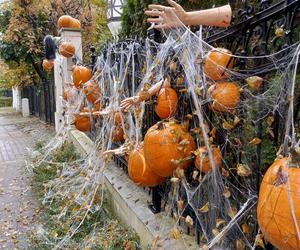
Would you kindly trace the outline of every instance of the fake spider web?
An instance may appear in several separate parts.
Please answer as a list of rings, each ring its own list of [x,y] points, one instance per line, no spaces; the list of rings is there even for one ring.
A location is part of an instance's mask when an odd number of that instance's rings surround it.
[[[101,209],[103,198],[103,171],[107,168],[112,156],[105,151],[120,147],[118,154],[125,154],[141,143],[148,128],[158,121],[158,117],[154,117],[153,108],[155,104],[155,97],[132,108],[126,113],[122,113],[122,127],[125,133],[125,143],[117,145],[111,141],[114,127],[114,112],[120,110],[120,102],[125,98],[136,95],[142,90],[169,76],[179,96],[179,103],[175,117],[180,122],[189,119],[189,129],[198,147],[206,146],[212,170],[204,174],[192,164],[187,171],[175,171],[173,176],[166,180],[167,184],[163,195],[162,210],[164,216],[173,218],[174,226],[169,236],[178,239],[187,232],[192,235],[199,233],[199,247],[203,249],[217,248],[222,249],[252,249],[263,246],[262,236],[257,223],[256,210],[259,183],[266,168],[280,155],[289,155],[299,144],[296,132],[298,128],[294,122],[294,114],[297,67],[300,47],[295,45],[275,54],[267,56],[249,57],[231,56],[235,63],[241,59],[250,61],[261,60],[276,70],[268,73],[268,68],[259,68],[254,74],[263,78],[263,84],[256,89],[248,85],[245,80],[252,75],[236,68],[230,69],[224,67],[227,77],[226,82],[234,82],[239,86],[240,100],[236,108],[228,112],[216,112],[211,108],[212,98],[208,90],[215,82],[206,75],[203,69],[208,53],[217,49],[204,42],[200,35],[196,35],[184,26],[165,34],[165,40],[162,44],[149,39],[143,42],[132,40],[109,44],[98,58],[93,78],[99,85],[102,92],[101,101],[103,114],[96,118],[90,114],[91,125],[94,129],[89,134],[94,140],[93,151],[85,158],[69,164],[63,164],[61,174],[47,185],[48,191],[44,199],[44,204],[51,203],[52,200],[69,201],[60,209],[61,213],[57,215],[57,220],[65,220],[69,222],[67,232],[61,237],[54,239],[42,226],[39,230],[40,237],[44,238],[52,249],[71,248],[75,246],[81,249],[90,248],[95,245],[96,229],[92,230],[84,242],[78,244],[71,240],[88,215]],[[66,115],[65,125],[45,149],[47,153],[38,163],[48,161],[51,157],[51,152],[60,147],[67,138],[67,133],[74,114],[80,112],[80,107],[84,103],[92,110],[93,106],[86,103],[84,94],[72,88],[74,98],[65,103]],[[210,145],[216,145],[222,153],[222,168],[216,167]],[[262,157],[259,164],[257,160],[257,150],[261,150]],[[176,80],[180,77],[185,80],[178,86]],[[159,230],[165,230],[163,219]],[[172,63],[176,65],[173,71],[170,66]],[[279,117],[281,123],[274,125]],[[277,138],[277,146],[273,141]],[[57,62],[62,63],[61,57]]]

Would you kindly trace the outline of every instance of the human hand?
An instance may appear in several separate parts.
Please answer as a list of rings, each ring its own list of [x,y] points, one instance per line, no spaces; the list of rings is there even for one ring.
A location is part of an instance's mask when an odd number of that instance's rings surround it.
[[[127,112],[133,105],[138,105],[141,101],[140,96],[134,96],[132,97],[127,98],[123,100],[122,100],[120,105],[121,111]]]
[[[168,7],[160,5],[152,4],[148,6],[150,10],[146,10],[145,13],[147,16],[158,17],[156,18],[149,18],[148,17],[147,22],[157,23],[152,27],[158,29],[168,28],[172,28],[180,26],[182,23],[185,24],[187,16],[187,12],[178,4],[175,1],[171,0],[167,0],[171,7]]]

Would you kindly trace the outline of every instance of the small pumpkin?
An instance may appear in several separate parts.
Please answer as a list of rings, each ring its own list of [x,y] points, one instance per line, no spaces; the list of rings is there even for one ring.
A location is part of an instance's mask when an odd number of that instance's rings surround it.
[[[204,72],[210,79],[215,81],[225,79],[228,77],[228,71],[225,70],[228,69],[232,69],[234,64],[234,60],[233,60],[231,51],[228,50],[223,48],[217,48],[217,49],[210,51],[208,54],[204,64]]]
[[[158,116],[162,119],[170,118],[171,117],[175,114],[177,109],[178,99],[176,91],[173,89],[168,87],[166,88],[162,88],[159,93],[157,99],[157,104],[155,107],[155,111]]]
[[[120,143],[124,142],[124,131],[122,127],[120,126],[115,126],[112,133],[112,141],[116,143]]]
[[[298,166],[292,166],[291,162],[291,158],[286,157],[281,159],[275,160],[273,164],[269,168],[264,176],[260,187],[257,211],[258,222],[265,239],[277,248],[283,250],[287,249],[292,250],[296,250],[300,249],[300,241],[296,226],[300,228],[300,167],[299,162],[294,165]],[[294,211],[295,219],[293,217],[292,211]]]
[[[145,186],[152,187],[160,185],[164,180],[164,178],[159,176],[154,173],[148,165],[145,159],[143,147],[138,147],[140,148],[135,149],[129,154],[128,165],[128,172],[129,176],[133,182],[135,182],[137,185],[145,187]]]
[[[93,104],[100,98],[101,94],[100,88],[98,84],[96,82],[92,81],[87,81],[83,86],[83,91],[85,94],[88,102],[92,104]]]
[[[44,59],[42,63],[43,69],[47,71],[53,70],[52,69],[54,66],[54,60],[50,60]]]
[[[211,162],[210,164],[210,159],[208,153],[207,147],[204,146],[197,149],[196,154],[195,164],[196,168],[200,170],[201,172],[206,173],[210,172],[212,169]],[[220,149],[217,146],[213,145],[209,147],[211,147],[211,150],[213,155],[215,166],[218,168],[220,168],[222,164],[222,157]]]
[[[171,122],[160,122],[149,128],[144,138],[144,152],[145,158],[147,163],[154,173],[158,175],[163,177],[167,177],[172,175],[174,170],[178,167],[185,169],[189,167],[191,163],[191,160],[188,160],[181,162],[182,159],[189,157],[191,157],[192,153],[196,148],[195,142],[192,137],[189,133],[185,131],[182,125]]]
[[[86,115],[81,115],[77,114],[79,115],[75,115],[75,119],[74,124],[76,128],[80,131],[85,132],[89,132],[91,129],[90,116]]]
[[[217,112],[232,112],[238,105],[240,101],[240,94],[239,87],[236,83],[232,82],[222,82],[212,85],[208,90],[208,92],[213,100],[212,107],[213,110]]]
[[[63,98],[63,99],[71,104],[75,104],[78,98],[78,94],[79,94],[77,89],[73,86],[68,85],[64,87]]]
[[[62,42],[59,47],[59,53],[63,56],[67,58],[72,57],[74,55],[75,51],[75,46],[70,42]]]
[[[84,83],[88,81],[92,78],[92,71],[88,68],[84,66],[76,65],[74,65],[72,69],[73,73],[73,81],[76,88],[81,88]]]
[[[61,28],[74,28],[79,29],[81,28],[81,24],[79,20],[72,17],[68,15],[65,15],[61,16],[58,20],[58,27]]]

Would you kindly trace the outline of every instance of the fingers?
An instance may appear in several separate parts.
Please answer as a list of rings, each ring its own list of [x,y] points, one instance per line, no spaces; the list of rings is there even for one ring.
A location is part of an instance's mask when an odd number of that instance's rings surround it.
[[[151,16],[161,16],[164,14],[160,11],[154,10],[146,10],[145,13],[146,15]]]
[[[149,18],[148,17],[147,22],[160,23],[162,20],[163,19],[157,18]]]
[[[160,29],[166,29],[170,28],[169,25],[165,24],[158,24],[160,25],[155,25],[152,27],[159,30]]]
[[[150,4],[148,7],[149,9],[156,10],[164,11],[165,7],[165,6],[160,5]]]
[[[167,0],[168,4],[175,8],[180,8],[181,6],[174,1],[172,0]]]

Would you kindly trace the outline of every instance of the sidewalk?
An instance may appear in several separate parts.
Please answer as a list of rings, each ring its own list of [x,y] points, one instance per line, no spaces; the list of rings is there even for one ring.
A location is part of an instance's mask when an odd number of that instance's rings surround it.
[[[35,226],[34,220],[39,206],[38,202],[31,192],[30,181],[30,177],[25,169],[25,161],[30,151],[38,141],[48,141],[54,133],[54,128],[48,125],[43,124],[36,117],[24,118],[16,113],[10,108],[0,108],[0,249],[10,250],[19,249],[26,249],[26,239],[31,230]]]

